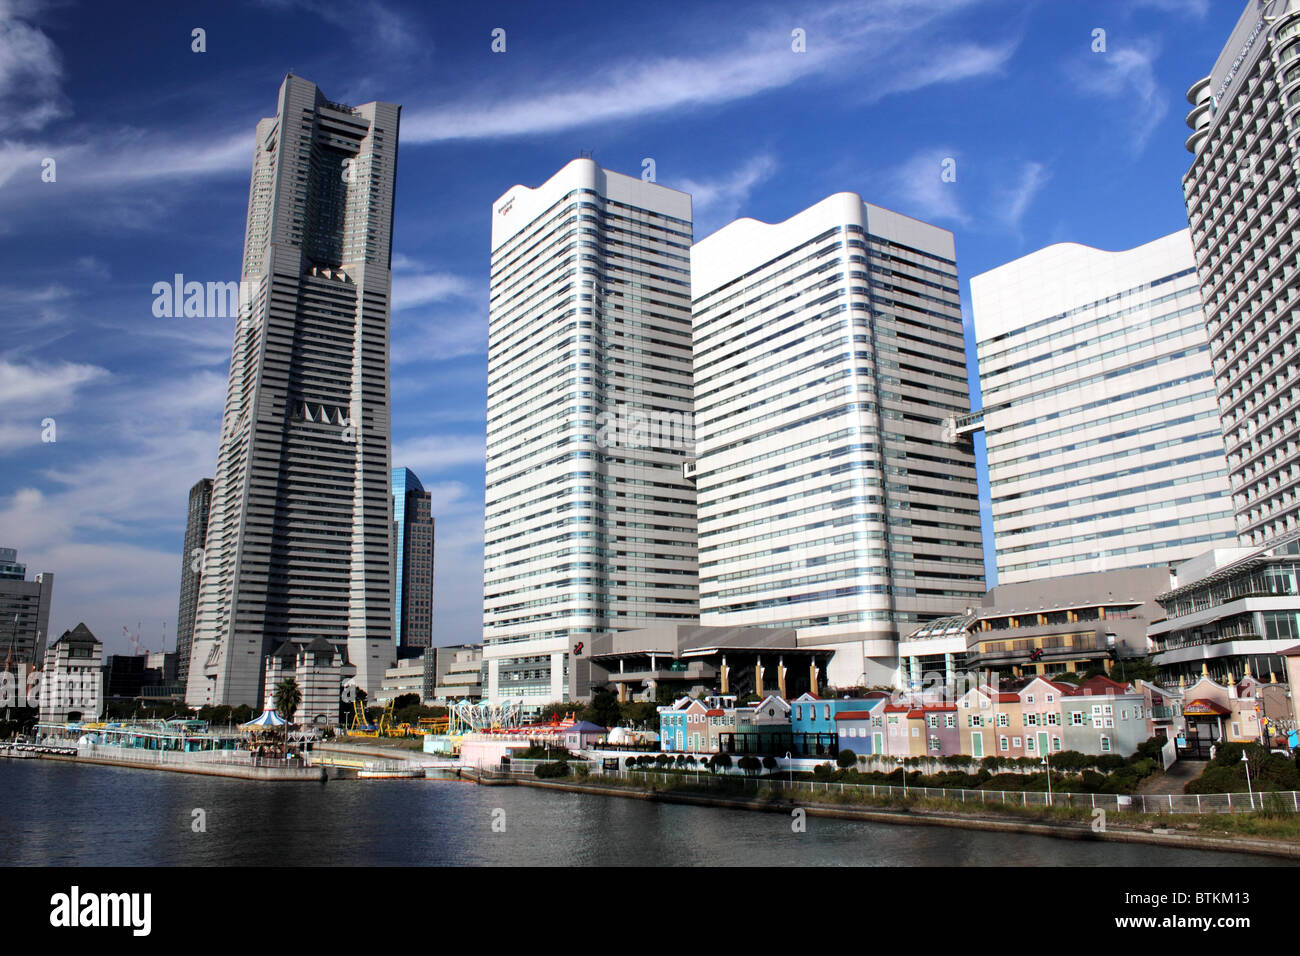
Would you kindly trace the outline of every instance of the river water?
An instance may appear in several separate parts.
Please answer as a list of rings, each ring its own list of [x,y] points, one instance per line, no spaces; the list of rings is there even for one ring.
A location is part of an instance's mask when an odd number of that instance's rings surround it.
[[[416,865],[886,865],[1236,866],[1284,864],[1271,858],[1115,843],[1093,843],[952,829],[808,818],[805,833],[793,833],[789,816],[541,790],[527,787],[484,787],[457,781],[383,780],[333,780],[327,783],[270,783],[38,760],[0,760],[0,864],[13,865]],[[205,832],[195,832],[196,810],[202,810]]]

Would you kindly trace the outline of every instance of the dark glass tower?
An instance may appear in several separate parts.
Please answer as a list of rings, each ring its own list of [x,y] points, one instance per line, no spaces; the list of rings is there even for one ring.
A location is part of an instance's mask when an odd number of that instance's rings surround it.
[[[393,473],[395,564],[396,595],[394,603],[396,616],[394,628],[399,647],[428,648],[432,642],[432,630],[435,521],[431,513],[431,494],[425,491],[418,477],[409,468],[394,468]]]

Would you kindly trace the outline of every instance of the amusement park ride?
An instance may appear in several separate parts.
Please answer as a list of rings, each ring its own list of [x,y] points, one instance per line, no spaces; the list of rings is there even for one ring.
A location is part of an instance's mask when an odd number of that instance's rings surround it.
[[[464,700],[448,703],[448,716],[437,718],[420,718],[417,725],[394,722],[394,700],[387,700],[379,717],[373,722],[366,716],[364,703],[360,700],[353,700],[353,712],[346,731],[349,737],[392,738],[433,735],[455,738],[471,733],[531,735],[553,733],[573,724],[575,719],[573,715],[540,723],[524,724],[522,716],[523,699],[507,699],[497,703]]]

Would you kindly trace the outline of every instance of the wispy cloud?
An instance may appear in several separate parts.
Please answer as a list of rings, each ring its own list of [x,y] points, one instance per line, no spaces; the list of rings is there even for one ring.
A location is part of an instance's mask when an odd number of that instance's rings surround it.
[[[61,92],[62,62],[58,49],[49,37],[31,21],[35,8],[32,4],[11,0],[0,0],[0,132],[29,131],[39,130],[52,121],[66,115],[68,109]]]
[[[1210,7],[1210,0],[1130,0],[1128,7],[1132,9],[1150,8],[1159,12],[1186,16],[1196,19],[1204,19],[1208,14]]]
[[[1157,78],[1154,65],[1160,53],[1158,42],[1150,40],[1138,40],[1129,46],[1118,48],[1112,46],[1104,53],[1089,54],[1068,70],[1082,92],[1121,102],[1127,110],[1127,123],[1130,129],[1132,150],[1135,154],[1143,151],[1152,134],[1169,110],[1170,102],[1168,94]]]
[[[894,198],[890,204],[899,212],[930,221],[941,221],[966,225],[971,221],[960,200],[959,185],[962,180],[962,166],[958,152],[950,147],[937,147],[917,152],[885,175],[886,189]],[[945,181],[945,170],[952,170],[957,180]]]
[[[1036,162],[1027,162],[1022,165],[1020,176],[1014,184],[1002,191],[999,215],[1003,222],[1013,229],[1018,229],[1024,215],[1033,199],[1051,176],[1044,164]]]
[[[920,6],[903,0],[885,0],[871,4],[836,4],[794,15],[787,11],[762,17],[763,21],[737,40],[733,23],[720,28],[699,23],[684,25],[690,36],[718,36],[715,47],[688,53],[630,58],[625,55],[606,63],[585,64],[581,72],[559,73],[550,82],[518,94],[504,87],[428,109],[409,111],[403,118],[402,140],[407,143],[510,137],[554,132],[589,124],[604,123],[735,102],[813,78],[850,80],[871,99],[936,84],[963,80],[999,70],[1014,50],[1015,40],[989,45],[944,40],[938,28],[945,17],[972,6],[971,0],[961,0]],[[791,26],[797,23],[807,36],[805,53],[791,51]]]
[[[447,434],[430,434],[415,438],[394,442],[392,457],[395,465],[409,467],[422,477],[427,473],[434,474],[449,468],[467,465],[481,465],[485,463],[485,437],[481,435]]]
[[[755,187],[769,179],[777,169],[777,162],[771,155],[763,154],[749,159],[738,168],[721,176],[703,180],[685,179],[675,185],[691,194],[696,239],[702,238],[741,214]]]
[[[476,297],[481,291],[480,285],[463,276],[440,272],[417,273],[396,270],[393,277],[392,308],[396,312],[431,303]]]
[[[479,312],[449,314],[439,311],[428,315],[395,317],[393,321],[393,345],[391,351],[392,361],[395,366],[409,365],[418,362],[441,361],[469,356],[486,354],[488,325],[486,310]]]

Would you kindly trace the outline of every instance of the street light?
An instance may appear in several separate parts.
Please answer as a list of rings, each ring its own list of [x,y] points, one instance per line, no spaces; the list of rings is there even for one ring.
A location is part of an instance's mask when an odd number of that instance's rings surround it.
[[[1053,804],[1052,793],[1052,784],[1050,774],[1050,764],[1047,753],[1045,753],[1041,762],[1045,766],[1047,774],[1048,798],[1048,805],[1049,807]]]
[[[907,784],[905,764],[904,758],[899,755],[896,759],[902,774],[904,794],[904,799],[906,802],[907,794]]]
[[[1254,810],[1253,795],[1253,789],[1251,783],[1248,757],[1244,748],[1242,754],[1242,760],[1245,770],[1252,812]]]

